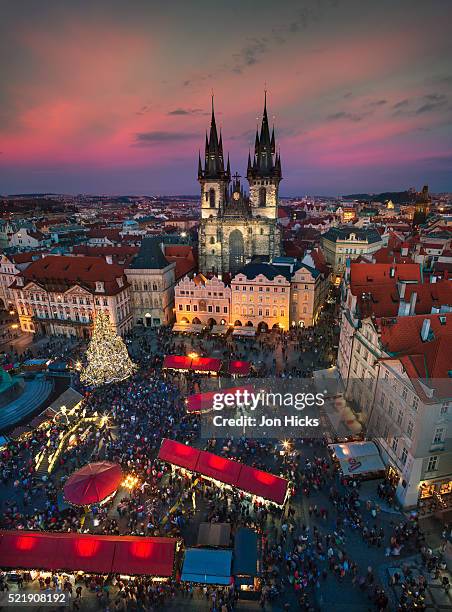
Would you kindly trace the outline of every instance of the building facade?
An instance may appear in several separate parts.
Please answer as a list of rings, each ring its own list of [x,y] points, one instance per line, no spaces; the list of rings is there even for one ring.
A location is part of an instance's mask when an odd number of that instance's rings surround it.
[[[222,274],[228,272],[235,273],[258,255],[266,260],[281,254],[281,238],[277,220],[278,216],[279,184],[282,178],[280,156],[276,151],[274,131],[270,134],[266,104],[265,102],[260,134],[256,132],[254,155],[252,161],[250,154],[248,159],[247,176],[250,192],[248,197],[242,188],[239,175],[231,176],[229,157],[226,166],[223,151],[222,136],[218,137],[213,106],[209,139],[206,135],[204,166],[199,156],[198,169],[198,180],[201,186],[201,221],[199,231],[199,268],[202,273]]]
[[[131,300],[134,325],[144,325],[148,327],[156,327],[169,324],[173,321],[175,278],[176,263],[167,260],[163,251],[163,246],[158,240],[151,238],[144,238],[137,254],[126,270],[125,273],[130,284]]]
[[[175,308],[177,323],[185,324],[222,325],[230,325],[231,288],[228,286],[217,277],[207,278],[200,273],[192,279],[187,276],[182,279],[176,286],[175,293]]]
[[[118,334],[123,335],[132,328],[132,315],[129,284],[122,268],[113,263],[109,264],[103,258],[89,257],[47,256],[32,263],[15,278],[12,288],[21,329],[25,332],[49,335],[75,336],[86,339],[90,337],[96,312],[101,310],[107,313],[114,329]]]
[[[274,328],[289,329],[290,321],[290,271],[285,267],[263,263],[251,263],[242,268],[231,280],[231,321],[234,326],[251,326],[263,331]]]
[[[333,268],[333,273],[339,276],[344,273],[347,259],[352,260],[356,259],[360,256],[370,255],[380,249],[384,244],[383,240],[377,230],[371,228],[367,229],[362,229],[346,226],[348,227],[333,227],[321,236],[322,248],[326,261]]]

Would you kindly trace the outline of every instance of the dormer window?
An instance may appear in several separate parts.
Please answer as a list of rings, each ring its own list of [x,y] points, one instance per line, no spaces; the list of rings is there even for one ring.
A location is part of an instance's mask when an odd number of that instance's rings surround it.
[[[119,287],[123,287],[123,279],[122,277],[118,277],[116,280]]]
[[[102,281],[96,281],[96,292],[104,292],[104,282]]]

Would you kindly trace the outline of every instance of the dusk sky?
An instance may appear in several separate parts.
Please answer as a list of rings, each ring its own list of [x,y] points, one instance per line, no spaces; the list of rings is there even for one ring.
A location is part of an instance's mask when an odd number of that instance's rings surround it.
[[[268,90],[268,110],[281,151],[283,178],[280,195],[329,194],[403,189],[428,183],[432,191],[452,191],[452,2],[448,0],[277,0],[203,0],[167,1],[109,0],[77,1],[23,0],[2,3],[0,26],[0,193],[44,192],[130,194],[197,194],[197,156],[209,124],[210,94],[214,91],[217,122],[222,128],[225,151],[230,153],[232,170],[244,175],[249,146],[253,144],[256,119],[262,112],[265,82]]]

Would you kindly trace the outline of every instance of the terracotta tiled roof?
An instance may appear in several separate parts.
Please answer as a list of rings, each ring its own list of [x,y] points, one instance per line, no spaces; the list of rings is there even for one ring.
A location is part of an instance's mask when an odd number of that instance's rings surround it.
[[[95,293],[97,281],[103,281],[105,290],[101,293],[108,295],[113,295],[122,291],[124,286],[128,286],[127,280],[123,272],[123,268],[115,264],[108,264],[103,257],[47,256],[30,264],[22,273],[25,284],[29,282],[35,282],[48,291],[59,291],[63,292],[75,285],[79,285]],[[122,279],[123,284],[122,288],[118,283],[118,278]]]
[[[132,259],[138,252],[139,246],[123,245],[90,246],[88,245],[77,245],[73,247],[73,253],[77,255],[92,256],[98,256],[102,257],[111,256],[115,263],[124,267],[128,265]]]
[[[421,282],[421,270],[419,264],[413,263],[392,264],[388,263],[365,264],[361,263],[357,264],[351,262],[351,284],[352,292],[354,292],[354,288],[372,287],[377,284],[392,282],[396,283],[397,280],[414,281]],[[391,269],[394,269],[394,276],[391,276]]]
[[[385,351],[395,355],[422,354],[431,342],[423,342],[421,338],[421,331],[424,320],[430,319],[430,329],[432,333],[432,340],[452,335],[452,313],[434,314],[423,316],[410,316],[398,317],[390,319],[381,318],[376,320],[376,323],[381,332],[381,343]]]
[[[177,280],[192,272],[196,266],[196,262],[192,247],[189,245],[165,245],[165,256],[167,260],[176,264],[175,275]]]
[[[90,229],[88,232],[88,238],[107,238],[112,241],[120,242],[120,229],[108,228],[104,228],[102,229]]]

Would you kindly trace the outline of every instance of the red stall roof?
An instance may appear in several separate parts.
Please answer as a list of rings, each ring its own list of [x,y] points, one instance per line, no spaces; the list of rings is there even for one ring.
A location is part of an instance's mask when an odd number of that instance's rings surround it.
[[[251,363],[247,361],[229,361],[229,373],[233,375],[235,374],[244,376],[249,375],[251,367]]]
[[[191,471],[195,471],[200,451],[190,446],[168,439],[163,439],[159,453],[158,458],[183,468],[185,468]]]
[[[175,539],[162,537],[148,538],[129,536],[118,536],[115,542],[115,556],[113,566],[115,572],[122,574],[132,575],[137,574],[150,574],[156,576],[168,577],[172,575],[173,571],[175,544]]]
[[[202,474],[208,477],[229,485],[236,486],[240,472],[243,464],[205,451],[201,451],[199,457],[196,470]]]
[[[191,364],[190,369],[195,371],[210,372],[219,372],[221,365],[221,360],[216,358],[207,358],[197,357],[192,360]]]
[[[176,540],[172,538],[147,538],[135,536],[102,536],[74,533],[59,533],[19,531],[0,531],[0,567],[31,569],[81,571],[103,573],[120,573],[130,575],[138,574],[168,577],[172,575],[173,570]]]
[[[244,465],[243,466],[236,487],[263,498],[273,501],[278,504],[283,505],[287,491],[288,483],[285,479],[263,471]]]
[[[239,462],[188,446],[168,439],[163,439],[158,458],[206,477],[214,479],[280,505],[284,503],[288,488],[288,481],[281,477],[250,467]]]
[[[186,408],[187,412],[207,412],[213,409],[213,402],[214,396],[220,393],[222,394],[235,393],[238,391],[243,391],[247,390],[251,393],[255,388],[251,385],[244,385],[244,386],[219,389],[214,391],[190,395],[187,399],[187,406]]]
[[[184,356],[168,355],[164,357],[163,368],[174,369],[179,369],[186,370],[190,369],[191,358]]]

